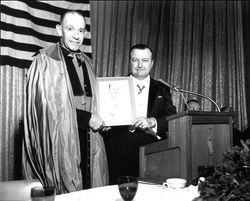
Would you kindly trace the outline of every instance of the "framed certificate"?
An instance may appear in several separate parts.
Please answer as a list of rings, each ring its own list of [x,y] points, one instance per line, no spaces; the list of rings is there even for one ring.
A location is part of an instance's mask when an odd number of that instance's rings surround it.
[[[132,77],[98,77],[97,80],[97,91],[98,97],[97,110],[99,114],[105,122],[106,126],[130,125],[134,119],[136,114],[135,107],[134,94],[132,82]]]

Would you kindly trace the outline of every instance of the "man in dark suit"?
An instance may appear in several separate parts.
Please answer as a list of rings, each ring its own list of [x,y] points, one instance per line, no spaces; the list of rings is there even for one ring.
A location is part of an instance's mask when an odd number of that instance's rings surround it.
[[[137,117],[130,126],[121,126],[113,127],[107,132],[103,133],[108,160],[110,184],[116,184],[118,177],[122,175],[139,176],[139,147],[149,143],[155,142],[166,138],[166,132],[168,129],[168,122],[166,121],[166,117],[176,113],[176,108],[173,104],[171,97],[170,89],[166,86],[150,77],[149,75],[154,63],[152,50],[146,45],[142,44],[138,44],[130,48],[130,61],[131,75],[134,86],[134,90],[136,110]]]

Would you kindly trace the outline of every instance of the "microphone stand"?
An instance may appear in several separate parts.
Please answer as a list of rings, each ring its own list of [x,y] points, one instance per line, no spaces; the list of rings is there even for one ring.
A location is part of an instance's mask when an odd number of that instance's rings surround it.
[[[213,103],[216,107],[219,112],[220,112],[220,108],[219,107],[216,103],[215,101],[214,101],[209,97],[202,94],[201,94],[187,90],[175,87],[176,86],[173,86],[170,84],[166,82],[161,79],[158,79],[158,81],[159,81],[170,88],[171,88],[176,91],[181,93],[182,96],[184,100],[186,105],[187,105],[188,107],[187,102],[184,96],[183,97],[183,92],[186,93],[194,94],[195,95],[200,96],[207,99]]]

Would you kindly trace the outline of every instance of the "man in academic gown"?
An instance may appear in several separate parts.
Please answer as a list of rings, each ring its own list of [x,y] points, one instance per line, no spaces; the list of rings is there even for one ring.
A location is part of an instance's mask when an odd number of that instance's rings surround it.
[[[80,49],[86,33],[86,22],[80,11],[67,11],[61,18],[60,23],[56,27],[57,32],[61,38],[60,42],[40,50],[36,55],[31,65],[27,74],[27,82],[25,102],[25,112],[24,116],[25,126],[25,131],[23,151],[23,171],[24,177],[28,179],[33,178],[39,179],[43,185],[54,185],[58,194],[70,192],[94,186],[106,185],[108,180],[108,175],[106,159],[106,154],[102,138],[97,131],[101,129],[105,125],[101,118],[96,112],[96,105],[97,99],[95,87],[95,76],[92,69],[92,62]]]

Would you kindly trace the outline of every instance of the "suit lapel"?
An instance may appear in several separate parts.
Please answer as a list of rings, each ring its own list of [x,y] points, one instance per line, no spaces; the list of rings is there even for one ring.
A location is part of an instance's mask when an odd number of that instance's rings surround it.
[[[157,82],[150,77],[149,95],[148,98],[148,105],[147,116],[150,116],[152,111],[153,105],[155,101],[158,88],[158,86]]]

